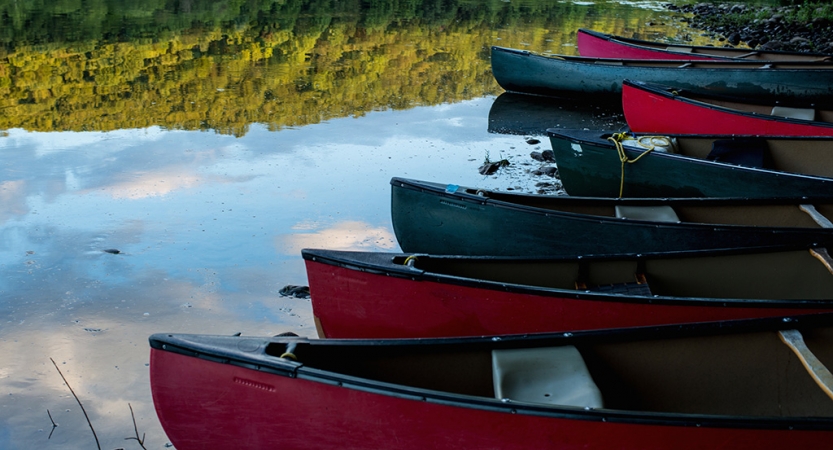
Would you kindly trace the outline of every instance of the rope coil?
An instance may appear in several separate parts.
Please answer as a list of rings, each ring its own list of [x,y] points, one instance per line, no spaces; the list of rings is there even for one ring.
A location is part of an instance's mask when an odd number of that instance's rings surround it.
[[[625,163],[632,164],[636,162],[644,156],[651,152],[658,147],[671,147],[672,143],[668,137],[660,136],[647,136],[631,137],[624,132],[620,133],[614,133],[606,139],[613,143],[617,150],[621,166],[619,198],[622,198],[624,185],[625,171]],[[622,143],[627,140],[635,140],[638,145],[647,149],[635,158],[631,160],[626,154]]]

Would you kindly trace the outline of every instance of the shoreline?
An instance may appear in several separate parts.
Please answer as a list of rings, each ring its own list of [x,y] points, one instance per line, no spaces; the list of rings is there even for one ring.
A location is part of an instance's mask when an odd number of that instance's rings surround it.
[[[671,4],[664,5],[668,10],[692,14],[694,17],[681,19],[693,30],[702,30],[705,36],[714,38],[730,47],[740,46],[760,50],[794,51],[833,54],[833,6],[821,3],[811,4],[761,7],[740,3],[721,4],[700,3],[679,6]]]

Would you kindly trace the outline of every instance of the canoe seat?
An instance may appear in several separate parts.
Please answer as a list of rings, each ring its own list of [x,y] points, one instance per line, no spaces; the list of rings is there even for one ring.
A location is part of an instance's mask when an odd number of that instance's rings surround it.
[[[510,399],[515,401],[568,406],[599,408],[603,407],[601,393],[593,380],[579,351],[573,346],[551,347],[526,349],[492,350],[493,383],[496,399]]]
[[[664,205],[662,206],[628,206],[616,205],[615,210],[616,218],[651,221],[658,222],[668,222],[679,223],[680,220],[671,206]]]
[[[792,118],[796,119],[812,121],[815,119],[815,110],[811,108],[795,108],[779,106],[774,106],[771,111],[771,115],[782,117]]]

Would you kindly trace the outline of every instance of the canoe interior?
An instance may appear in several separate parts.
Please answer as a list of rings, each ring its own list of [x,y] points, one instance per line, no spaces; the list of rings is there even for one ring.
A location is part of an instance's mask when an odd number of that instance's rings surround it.
[[[546,261],[482,258],[449,258],[422,256],[414,263],[414,267],[430,273],[547,288],[568,289],[603,289],[610,285],[621,285],[645,279],[653,296],[740,299],[833,299],[833,274],[816,255],[825,249],[776,252],[705,256],[681,258],[625,259]],[[404,257],[395,257],[393,262],[404,263]]]
[[[771,159],[766,169],[825,177],[833,177],[833,141],[826,139],[765,139],[768,154]],[[715,137],[700,137],[686,136],[677,138],[677,146],[676,153],[682,155],[700,159],[706,159],[712,149],[712,145],[715,141]]]
[[[689,204],[678,202],[673,204],[673,208],[681,222],[694,224],[735,225],[770,227],[820,228],[821,226],[797,204],[757,204],[750,202],[745,203],[703,204]],[[521,195],[490,191],[486,192],[468,188],[464,192],[473,195],[481,195],[494,200],[542,209],[603,217],[616,217],[615,204],[599,202],[565,202],[551,196]],[[829,220],[833,221],[833,203],[823,203],[817,202],[813,204],[817,211]]]
[[[576,343],[593,380],[602,393],[604,407],[610,409],[659,412],[749,416],[796,417],[833,417],[833,401],[815,384],[798,359],[773,331],[742,334],[646,340],[626,340],[613,343],[589,340]],[[328,345],[299,344],[294,353],[304,366],[379,381],[452,393],[494,398],[491,362],[491,348],[487,345],[454,346],[384,345]],[[818,328],[802,331],[808,346],[822,363],[830,367],[833,362],[833,328]],[[279,356],[286,348],[285,344],[273,343],[266,350],[271,356]]]
[[[691,50],[684,52],[690,54],[722,57],[729,58],[736,58],[747,61],[825,61],[829,58],[824,55],[809,55],[805,56],[795,53],[763,52],[751,49],[737,48],[729,48],[698,46],[676,46],[673,44],[666,44],[633,39],[619,39],[623,42],[637,45],[661,51],[675,51],[675,47],[679,49],[685,47]]]
[[[686,98],[703,103],[741,111],[763,115],[771,115],[773,104],[757,104],[730,100],[718,99],[695,95],[686,95]],[[813,121],[828,123],[833,122],[833,111],[825,109],[816,109]]]

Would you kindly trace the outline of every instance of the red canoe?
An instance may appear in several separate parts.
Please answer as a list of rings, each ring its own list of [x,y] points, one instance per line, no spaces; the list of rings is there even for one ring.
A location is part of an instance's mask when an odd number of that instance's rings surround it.
[[[776,136],[833,136],[833,111],[816,109],[811,104],[800,107],[788,107],[770,104],[755,104],[743,99],[723,97],[709,97],[693,94],[684,90],[637,81],[623,80],[622,104],[626,120],[630,129],[635,132],[666,134],[694,134],[709,135],[714,134]]]
[[[833,311],[833,277],[828,268],[833,264],[825,249],[802,249],[788,251],[752,250],[612,257],[608,256],[547,259],[414,255],[303,249],[316,325],[321,338],[403,338],[535,333],[655,325]]]
[[[830,62],[831,55],[816,53],[778,51],[764,51],[741,48],[698,46],[692,46],[655,42],[617,36],[584,29],[579,29],[577,33],[577,46],[580,55],[584,57],[600,58],[633,59],[702,60],[729,59],[786,61],[811,61]]]
[[[159,334],[150,337],[150,382],[155,409],[168,438],[178,450],[213,449],[420,449],[492,449],[679,450],[723,448],[736,450],[801,449],[827,449],[833,439],[833,402],[812,378],[833,357],[832,320],[828,314],[759,320],[523,337],[399,340],[325,340],[296,338]],[[805,371],[804,361],[820,363]]]

